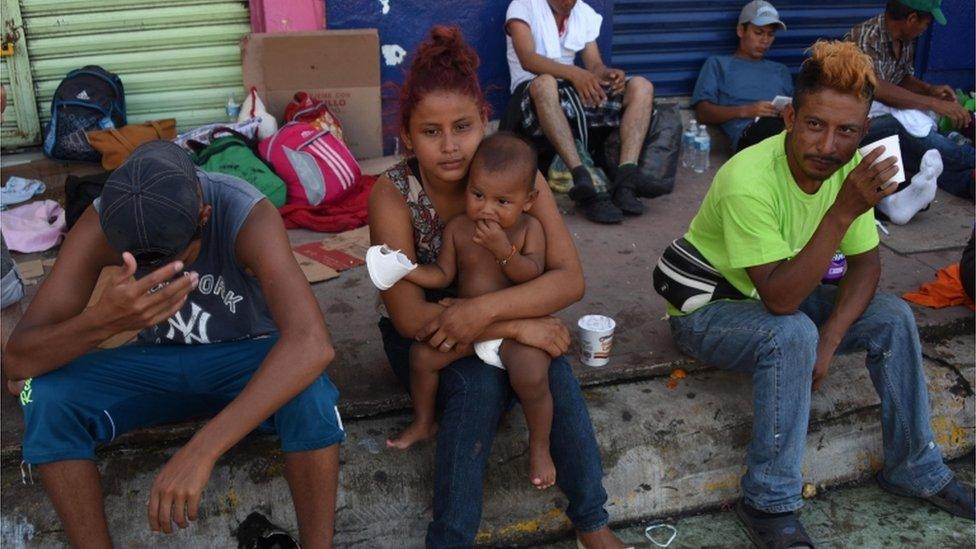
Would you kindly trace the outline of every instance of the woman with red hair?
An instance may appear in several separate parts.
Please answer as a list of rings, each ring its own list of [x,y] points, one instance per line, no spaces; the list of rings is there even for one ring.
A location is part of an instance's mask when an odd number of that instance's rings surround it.
[[[553,357],[549,375],[553,404],[551,452],[557,471],[557,484],[570,501],[566,512],[576,528],[581,545],[589,548],[622,546],[609,529],[599,451],[584,400],[568,362],[563,357],[571,338],[563,322],[548,316],[580,299],[585,286],[577,251],[544,178],[537,173],[538,198],[529,213],[542,223],[546,239],[546,271],[534,280],[479,297],[462,300],[442,299],[403,279],[381,294],[384,312],[379,324],[389,362],[400,382],[409,387],[409,348],[417,340],[445,352],[470,346],[474,341],[505,338],[545,350]],[[418,47],[400,93],[401,139],[413,156],[381,175],[371,194],[369,208],[371,242],[400,250],[415,262],[434,263],[440,250],[443,227],[448,220],[465,212],[465,192],[470,161],[486,131],[488,107],[477,78],[478,57],[456,28],[433,27],[428,40]],[[483,477],[498,421],[515,398],[504,370],[486,365],[472,353],[440,371],[438,402],[440,416],[436,452],[433,518],[427,533],[427,546],[472,546],[481,518]]]

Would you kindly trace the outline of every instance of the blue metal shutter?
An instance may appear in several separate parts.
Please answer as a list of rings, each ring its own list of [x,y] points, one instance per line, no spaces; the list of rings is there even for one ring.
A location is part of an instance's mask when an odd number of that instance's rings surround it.
[[[654,83],[657,96],[691,95],[699,71],[706,58],[712,55],[733,53],[739,43],[735,31],[738,15],[747,0],[616,0],[614,6],[612,64],[633,75],[643,75]],[[814,3],[807,1],[773,1],[788,30],[779,32],[767,58],[787,65],[795,74],[804,57],[803,51],[819,38],[840,38],[854,25],[883,11],[885,2],[877,0],[820,0]]]

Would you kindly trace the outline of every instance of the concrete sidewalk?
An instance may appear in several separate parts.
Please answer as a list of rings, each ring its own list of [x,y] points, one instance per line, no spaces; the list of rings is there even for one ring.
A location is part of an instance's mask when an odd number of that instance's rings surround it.
[[[916,547],[966,548],[974,545],[973,526],[971,522],[934,509],[929,505],[883,492],[872,480],[819,492],[815,498],[807,501],[800,515],[806,530],[818,547],[826,549]],[[673,526],[677,532],[669,548],[675,549],[743,549],[754,547],[732,510],[724,507],[719,510],[672,520],[667,518],[616,529],[617,536],[625,542],[640,547],[654,547],[644,532],[648,526],[664,523]],[[969,483],[973,482],[973,454],[968,454],[950,464],[957,476]],[[576,549],[575,540],[566,540],[537,546],[548,549]],[[668,529],[655,528],[650,535],[659,543],[666,542],[671,533]]]
[[[622,524],[712,508],[735,499],[751,422],[750,386],[745,376],[716,371],[684,357],[671,342],[662,301],[652,289],[651,272],[661,250],[685,230],[713,176],[680,169],[674,194],[647,201],[648,213],[618,226],[598,226],[581,219],[565,196],[559,199],[583,260],[587,283],[586,298],[558,315],[571,325],[584,313],[605,313],[618,321],[611,365],[594,370],[571,360],[583,386],[603,456],[611,520]],[[430,513],[433,444],[404,452],[385,450],[384,440],[408,421],[409,400],[406,391],[395,383],[382,351],[374,306],[377,295],[363,267],[312,287],[332,331],[339,357],[328,371],[340,389],[348,439],[343,449],[336,542],[342,546],[420,546]],[[122,437],[99,451],[111,527],[120,546],[195,547],[232,546],[231,531],[254,509],[295,532],[294,514],[281,472],[282,459],[271,437],[250,436],[218,463],[204,497],[204,516],[188,531],[171,538],[149,535],[143,505],[157,469],[198,426],[193,423],[142,430]],[[859,356],[838,357],[824,386],[815,394],[804,474],[808,481],[826,486],[867,478],[881,463],[878,402]],[[526,432],[518,410],[504,419],[490,458],[480,542],[491,545],[529,543],[565,534],[570,527],[561,511],[567,501],[557,489],[538,494],[527,485]],[[946,455],[957,456],[973,449],[973,313],[963,307],[935,310],[913,307],[923,336],[936,436]],[[934,279],[936,270],[957,260],[972,228],[972,204],[940,192],[934,205],[906,227],[893,227],[882,238],[883,273],[880,290],[901,293]],[[3,545],[58,546],[63,542],[60,527],[39,484],[23,486],[19,469],[20,412],[14,398],[3,393],[0,425],[3,498],[0,515]],[[2,312],[4,339],[26,304]],[[321,240],[322,234],[291,230],[292,244]],[[667,377],[678,366],[690,374],[675,384]],[[713,166],[725,158],[722,151],[713,152]]]

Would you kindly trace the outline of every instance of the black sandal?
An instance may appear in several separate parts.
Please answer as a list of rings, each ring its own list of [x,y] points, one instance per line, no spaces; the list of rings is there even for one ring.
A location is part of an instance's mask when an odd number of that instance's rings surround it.
[[[747,511],[745,501],[741,498],[736,504],[735,512],[752,542],[760,549],[785,549],[793,547],[805,547],[814,548],[812,541],[800,522],[796,513],[792,513],[778,517],[762,518],[754,517]]]

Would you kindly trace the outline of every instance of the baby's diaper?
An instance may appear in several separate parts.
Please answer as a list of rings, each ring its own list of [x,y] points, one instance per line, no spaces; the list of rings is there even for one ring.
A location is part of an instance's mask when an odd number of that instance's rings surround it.
[[[487,364],[503,369],[505,369],[500,358],[499,352],[503,339],[495,339],[475,343],[474,348],[476,355]]]

